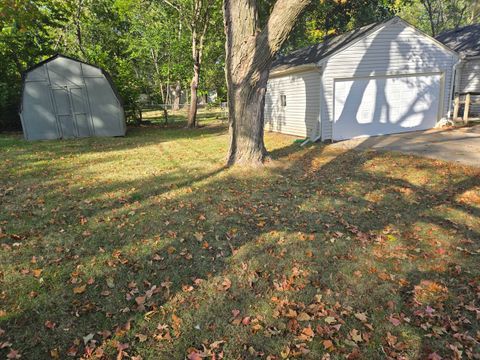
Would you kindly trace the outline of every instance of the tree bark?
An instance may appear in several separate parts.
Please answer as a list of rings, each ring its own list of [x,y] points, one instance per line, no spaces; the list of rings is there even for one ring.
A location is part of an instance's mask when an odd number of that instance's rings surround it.
[[[180,81],[177,81],[177,83],[175,89],[175,95],[174,99],[173,108],[174,111],[178,111],[180,109],[181,93],[181,86]]]
[[[83,0],[78,0],[77,5],[77,10],[76,15],[74,20],[76,29],[76,35],[79,48],[85,60],[89,60],[83,46],[83,41],[81,29],[81,17],[83,6]]]
[[[249,0],[224,0],[224,18],[226,38],[226,75],[228,90],[230,145],[227,161],[228,165],[240,164],[259,165],[263,163],[267,153],[264,144],[264,110],[266,89],[270,68],[274,58],[287,38],[300,15],[312,0],[277,0],[264,28],[260,29],[258,23],[258,13],[255,1]]]
[[[434,10],[432,0],[422,0],[422,3],[427,13],[429,20],[431,31],[432,38],[436,36],[436,26],[434,18]]]
[[[200,69],[199,54],[197,53],[195,57],[194,68],[194,74],[191,83],[191,100],[188,118],[187,128],[192,128],[196,127],[197,123],[196,119],[197,115],[197,109],[198,105],[197,103],[198,99],[198,95],[197,93],[199,81]]]
[[[155,82],[155,83],[159,82],[161,99],[163,104],[163,113],[165,124],[168,124],[168,111],[166,105],[166,96],[163,89],[163,84],[161,80],[160,71],[158,65],[158,54],[153,50],[155,49],[151,48],[151,53],[154,66],[156,75]],[[167,89],[167,94],[168,92],[168,87]]]

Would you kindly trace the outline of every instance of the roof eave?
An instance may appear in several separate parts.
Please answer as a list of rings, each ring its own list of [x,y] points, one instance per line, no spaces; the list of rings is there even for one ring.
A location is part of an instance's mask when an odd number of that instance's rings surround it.
[[[274,69],[270,71],[270,77],[273,77],[286,75],[294,73],[304,72],[308,71],[317,70],[319,71],[319,67],[317,63],[308,63],[310,64],[295,65],[297,66],[284,67],[280,66],[278,70]]]

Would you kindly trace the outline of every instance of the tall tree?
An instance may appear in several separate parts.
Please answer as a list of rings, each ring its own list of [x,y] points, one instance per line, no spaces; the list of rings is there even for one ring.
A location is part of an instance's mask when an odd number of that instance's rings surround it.
[[[190,86],[190,106],[187,126],[191,128],[197,126],[197,114],[198,92],[205,40],[208,31],[212,21],[214,22],[217,18],[215,15],[218,11],[217,7],[218,1],[214,0],[162,0],[167,4],[177,10],[181,20],[185,25],[189,31],[191,36],[191,46],[193,65],[193,74]]]
[[[230,144],[228,159],[228,164],[246,164],[257,165],[262,163],[267,153],[264,144],[264,110],[266,87],[270,68],[275,56],[281,48],[299,17],[311,0],[277,0],[273,6],[262,28],[259,19],[259,11],[255,0],[224,0],[224,21],[226,36],[226,74],[228,89]]]

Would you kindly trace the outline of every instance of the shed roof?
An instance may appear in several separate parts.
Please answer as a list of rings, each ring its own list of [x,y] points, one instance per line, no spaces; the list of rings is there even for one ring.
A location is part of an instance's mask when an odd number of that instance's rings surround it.
[[[324,42],[296,50],[285,56],[280,56],[272,63],[272,71],[279,71],[298,66],[316,63],[341,49],[353,41],[363,36],[382,23],[383,22],[376,22],[342,34],[326,38]]]
[[[476,56],[480,56],[480,24],[474,24],[455,29],[446,31],[436,37],[436,39],[443,43],[451,49],[459,53],[460,55],[468,57]]]
[[[115,96],[122,106],[124,105],[123,97],[122,99],[117,88],[115,85],[111,76],[107,71],[100,67],[84,61],[62,54],[57,53],[54,55],[49,57],[42,61],[41,61],[25,70],[22,75],[23,79],[23,83],[25,83],[26,74],[34,70],[35,69],[40,67],[49,62],[61,57],[93,67],[99,69],[105,77],[111,86]],[[21,113],[21,107],[20,110]]]

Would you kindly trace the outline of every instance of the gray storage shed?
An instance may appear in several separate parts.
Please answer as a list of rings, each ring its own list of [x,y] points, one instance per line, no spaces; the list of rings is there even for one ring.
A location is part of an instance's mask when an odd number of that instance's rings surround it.
[[[298,50],[277,59],[273,65],[267,86],[265,109],[265,129],[317,140],[337,141],[347,139],[429,129],[443,123],[448,118],[451,100],[453,69],[458,60],[458,55],[442,43],[423,33],[397,16],[384,22],[372,24],[334,37],[329,37],[322,43]]]
[[[26,71],[24,75],[23,90],[20,111],[20,116],[25,138],[29,140],[77,138],[95,136],[124,136],[126,132],[125,116],[121,99],[110,77],[105,71],[98,67],[63,55],[58,54],[39,63]]]

